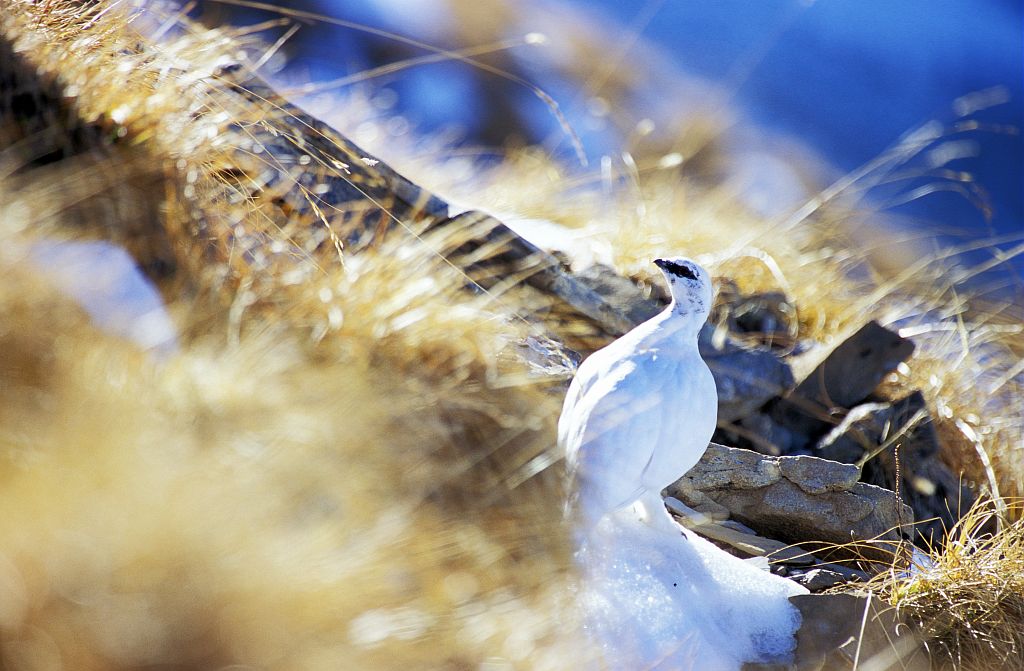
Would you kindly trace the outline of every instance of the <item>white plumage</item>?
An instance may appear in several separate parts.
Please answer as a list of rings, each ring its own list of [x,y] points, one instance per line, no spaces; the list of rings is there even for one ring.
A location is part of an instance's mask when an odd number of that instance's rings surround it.
[[[586,519],[595,525],[604,515],[637,503],[640,514],[651,526],[675,525],[664,508],[660,492],[696,464],[709,443],[717,419],[717,392],[713,376],[697,350],[697,335],[708,315],[712,299],[711,280],[704,268],[686,258],[656,259],[669,284],[672,300],[668,308],[584,360],[568,390],[559,423],[559,441],[578,489],[579,504]]]

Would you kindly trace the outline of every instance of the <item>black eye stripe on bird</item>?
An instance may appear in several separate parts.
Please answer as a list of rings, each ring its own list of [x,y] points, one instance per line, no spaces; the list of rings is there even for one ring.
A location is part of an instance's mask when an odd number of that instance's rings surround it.
[[[668,260],[658,259],[654,261],[656,265],[672,275],[692,280],[697,280],[697,275],[693,269],[687,265]]]

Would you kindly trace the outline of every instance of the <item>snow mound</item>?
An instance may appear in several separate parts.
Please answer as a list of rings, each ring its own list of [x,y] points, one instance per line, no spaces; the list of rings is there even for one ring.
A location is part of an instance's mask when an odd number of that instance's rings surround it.
[[[577,557],[581,572],[580,599],[586,629],[602,654],[599,667],[716,671],[739,670],[744,662],[788,662],[795,646],[795,632],[800,623],[799,613],[787,598],[808,592],[796,583],[774,575],[725,552],[695,534],[670,533],[644,524],[628,509],[605,517],[596,528],[579,531]]]

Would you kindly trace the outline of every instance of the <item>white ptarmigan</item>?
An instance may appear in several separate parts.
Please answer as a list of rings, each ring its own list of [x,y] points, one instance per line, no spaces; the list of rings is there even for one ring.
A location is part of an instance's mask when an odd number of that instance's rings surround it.
[[[668,308],[593,354],[581,364],[569,388],[558,425],[558,438],[577,488],[578,502],[585,520],[592,526],[608,513],[633,505],[648,525],[679,531],[664,507],[660,492],[698,462],[709,442],[717,420],[717,390],[712,374],[698,352],[697,335],[708,316],[712,300],[712,287],[709,275],[700,265],[686,258],[655,259],[668,282],[672,298]]]

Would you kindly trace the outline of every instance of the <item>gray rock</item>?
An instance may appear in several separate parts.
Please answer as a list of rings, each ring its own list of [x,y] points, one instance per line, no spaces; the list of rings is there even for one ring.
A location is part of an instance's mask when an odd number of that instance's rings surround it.
[[[821,568],[814,568],[802,573],[792,573],[788,576],[812,592],[819,592],[849,582],[846,576],[839,572]]]
[[[926,650],[920,638],[901,621],[889,605],[869,595],[837,594],[811,594],[790,597],[790,602],[800,610],[802,623],[797,632],[797,644],[792,669],[799,671],[829,671],[867,667],[870,659],[870,668],[879,671],[930,671],[931,665]]]
[[[832,350],[804,377],[794,391],[774,405],[770,414],[776,422],[811,440],[825,433],[839,421],[835,419],[836,413],[853,407],[863,401],[876,389],[880,382],[914,351],[914,343],[872,321],[867,324]],[[820,358],[820,352],[809,352],[796,362],[797,367],[809,368],[808,364],[811,358]]]
[[[785,347],[790,354],[797,343],[797,313],[795,305],[783,292],[767,292],[744,294],[734,280],[724,277],[719,279],[716,308],[712,313],[711,322],[726,327],[731,335],[740,341],[758,346]]]
[[[725,488],[755,489],[764,487],[778,481],[782,476],[776,459],[768,458],[753,451],[727,447],[711,443],[698,464],[689,471],[685,477],[693,483],[692,488],[704,492]]]
[[[775,456],[786,454],[793,454],[798,445],[806,444],[806,439],[802,436],[795,436],[793,432],[779,424],[762,412],[754,412],[738,419],[738,424],[745,432],[739,437],[751,444],[753,449],[764,454]]]
[[[634,323],[638,324],[656,315],[664,306],[661,302],[646,295],[642,288],[633,281],[620,275],[612,268],[603,264],[596,263],[574,274],[576,280],[615,306]]]
[[[878,440],[891,413],[891,403],[866,403],[857,406],[850,411],[840,424],[823,437],[814,448],[815,454],[823,458],[846,463],[857,463],[866,452],[879,444]]]
[[[702,459],[686,476],[665,491],[685,502],[699,492],[728,510],[731,519],[739,521],[763,536],[791,544],[817,542],[840,544],[855,541],[882,540],[874,549],[862,548],[864,555],[882,560],[888,559],[901,537],[899,527],[913,524],[914,516],[910,508],[898,504],[894,492],[856,481],[856,467],[807,456],[778,458],[762,455],[755,452],[712,444]]]
[[[728,519],[728,511],[723,507],[715,503],[699,492],[697,494],[709,507],[701,506],[693,507],[672,496],[666,497],[664,501],[670,512],[676,515],[677,520],[682,520],[684,524],[689,525],[719,524]]]
[[[744,534],[756,535],[756,532],[752,529],[734,520],[727,519],[722,521],[718,522],[720,526],[737,531]]]
[[[784,662],[745,662],[741,668],[741,671],[792,671],[793,667],[791,664]]]
[[[837,563],[824,563],[816,567],[843,576],[846,582],[867,582],[871,577],[868,573]]]
[[[744,348],[727,337],[718,345],[710,335],[710,329],[705,329],[699,342],[701,353],[717,382],[719,401],[719,421],[725,423],[733,422],[753,413],[770,400],[793,388],[794,378],[790,366],[769,348]]]
[[[856,406],[842,422],[816,445],[815,452],[825,457],[854,462],[871,453],[888,441],[893,444],[865,463],[862,480],[895,490],[897,486],[897,455],[899,460],[900,494],[921,521],[914,529],[918,539],[930,543],[941,542],[946,529],[952,528],[958,518],[957,511],[968,509],[974,502],[974,494],[939,458],[939,443],[933,423],[927,415],[926,402],[921,392],[915,392],[902,399],[889,403],[869,403]],[[920,419],[912,426],[915,417]]]
[[[684,487],[689,487],[686,489],[677,489],[675,497],[695,512],[702,514],[711,519],[720,521],[728,519],[729,515],[729,511],[702,492],[695,489],[688,482],[678,481]]]
[[[794,457],[779,457],[778,462],[781,473],[784,477],[797,485],[805,492],[809,494],[823,494],[828,492],[845,491],[850,490],[860,478],[860,470],[852,464],[839,464],[822,459],[807,457],[798,456]]]
[[[904,451],[918,459],[924,459],[939,454],[939,442],[933,424],[927,414],[927,404],[922,393],[915,391],[903,398],[892,402],[875,402],[862,404],[852,408],[843,421],[819,441],[815,448],[817,455],[826,458],[855,454],[853,459],[834,459],[854,464],[864,453],[872,451],[888,439],[903,431],[899,441]],[[918,413],[924,413],[924,419],[910,426]]]
[[[905,459],[901,459],[901,492],[903,498],[923,522],[914,527],[916,536],[924,547],[944,542],[947,529],[952,529],[959,520],[959,512],[968,510],[975,502],[976,494],[938,458],[916,459],[909,454]],[[887,475],[877,480],[889,483],[894,481],[895,460],[882,466]],[[991,527],[982,531],[995,531]],[[872,481],[877,476],[871,475]]]
[[[837,407],[849,408],[862,401],[875,390],[884,377],[910,356],[915,348],[913,342],[871,320],[834,349],[797,387],[796,393],[803,398],[820,403],[825,407]]]
[[[443,253],[449,261],[461,268],[479,285],[488,288],[512,275],[531,269],[522,281],[543,293],[558,298],[575,313],[612,336],[620,336],[638,323],[624,314],[621,308],[592,289],[563,268],[556,257],[541,250],[497,219],[487,214],[475,211],[468,211],[433,223],[426,231],[434,231],[443,227],[450,227],[471,233],[457,248]],[[480,255],[480,249],[490,249],[491,253]]]
[[[770,562],[792,565],[809,566],[817,563],[817,558],[798,547],[794,547],[778,541],[753,534],[737,531],[720,524],[702,524],[689,527],[695,532],[711,540],[726,544],[750,556],[763,556],[768,558]]]

